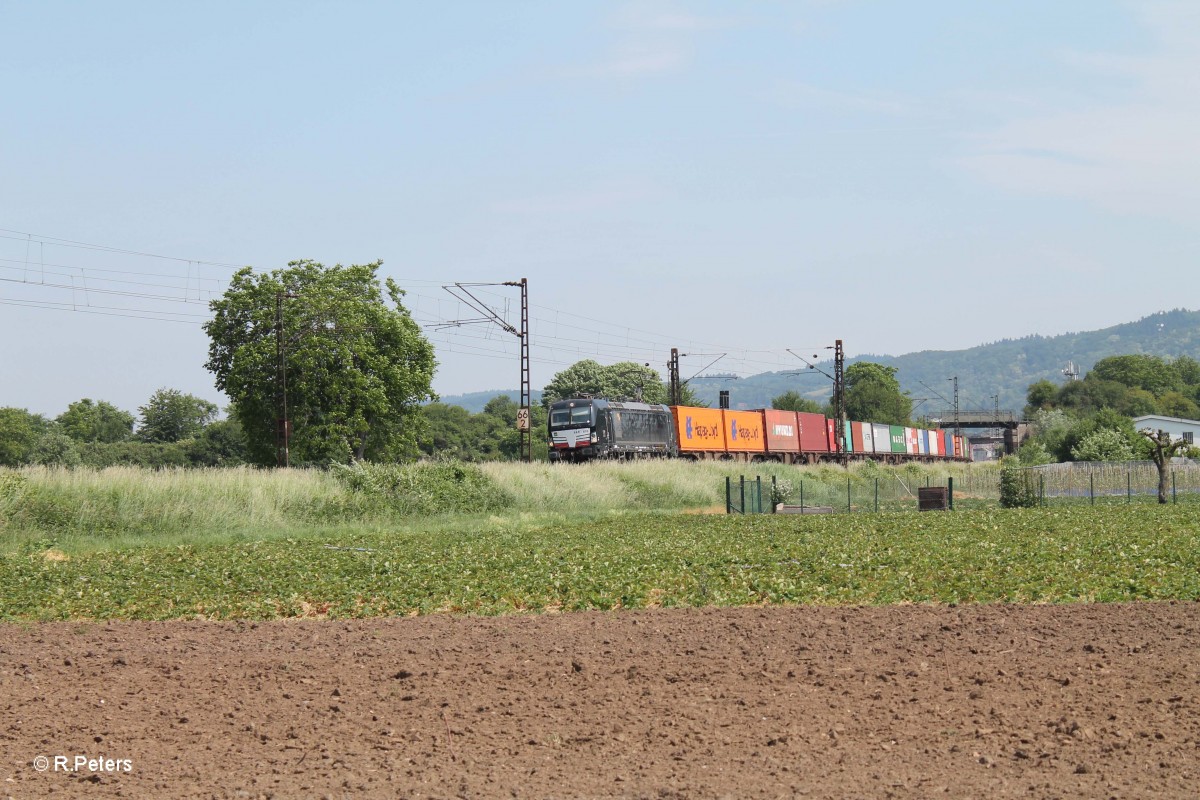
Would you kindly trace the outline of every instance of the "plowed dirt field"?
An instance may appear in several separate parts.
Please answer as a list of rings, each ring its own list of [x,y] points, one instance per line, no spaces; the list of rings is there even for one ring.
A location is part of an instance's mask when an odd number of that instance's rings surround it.
[[[356,621],[77,623],[0,626],[0,797],[249,798],[537,797],[1190,798],[1200,796],[1200,603],[1110,605],[654,610],[490,618],[442,616]]]

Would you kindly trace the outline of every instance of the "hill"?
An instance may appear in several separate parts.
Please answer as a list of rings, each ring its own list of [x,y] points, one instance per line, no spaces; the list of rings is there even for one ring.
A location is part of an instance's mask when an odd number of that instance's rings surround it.
[[[1045,378],[1057,384],[1065,380],[1063,371],[1071,361],[1083,376],[1100,359],[1115,355],[1142,353],[1173,358],[1185,355],[1200,359],[1200,312],[1177,309],[1104,329],[1046,337],[1038,335],[998,341],[959,351],[923,351],[899,356],[881,355],[862,355],[848,361],[872,361],[895,367],[900,385],[914,397],[917,415],[952,409],[953,393],[952,377],[958,376],[961,410],[986,410],[994,407],[994,394],[1001,409],[1021,410],[1029,384]],[[831,392],[831,380],[813,370],[806,371],[765,373],[741,379],[695,379],[690,383],[700,397],[715,407],[720,389],[729,389],[733,407],[767,407],[771,399],[791,389],[824,403]],[[822,362],[817,366],[832,375],[832,362]]]
[[[509,397],[516,403],[520,403],[520,390],[504,390],[498,389],[494,390],[444,396],[440,398],[440,402],[449,405],[458,405],[473,414],[482,412],[487,403],[494,398],[501,395]],[[531,393],[533,405],[540,403],[542,394],[541,390],[532,390]]]

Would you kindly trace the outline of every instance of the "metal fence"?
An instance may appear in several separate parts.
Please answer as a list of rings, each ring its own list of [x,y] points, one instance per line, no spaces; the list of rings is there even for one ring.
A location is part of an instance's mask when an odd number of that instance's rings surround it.
[[[921,506],[922,489],[944,488],[949,507],[974,507],[997,504],[999,496],[997,471],[978,472],[964,471],[938,476],[901,474],[897,472],[882,472],[876,475],[850,472],[781,480],[776,476],[743,476],[725,479],[726,512],[732,514],[777,513],[862,513],[918,511]]]
[[[744,514],[762,513],[860,513],[917,511],[921,506],[921,489],[945,487],[953,509],[997,508],[1000,497],[1000,470],[967,464],[932,475],[902,470],[816,470],[798,478],[781,479],[776,476],[731,478],[726,481],[726,512]],[[1157,503],[1159,474],[1152,461],[1131,462],[1079,462],[1020,468],[1041,505],[1084,505]],[[1178,458],[1170,467],[1167,489],[1167,503],[1200,503],[1200,463]]]
[[[1159,473],[1157,467],[1150,461],[1132,461],[1128,462],[1076,462],[1025,468],[1032,486],[1036,487],[1039,498],[1043,504],[1129,504],[1143,502],[1154,503],[1158,501],[1159,485]],[[1200,464],[1184,459],[1178,459],[1169,466],[1167,493],[1169,503],[1200,503]]]

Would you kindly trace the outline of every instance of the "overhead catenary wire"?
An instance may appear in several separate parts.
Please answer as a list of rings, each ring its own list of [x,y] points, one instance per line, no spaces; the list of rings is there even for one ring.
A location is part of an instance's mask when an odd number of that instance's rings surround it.
[[[39,235],[4,228],[0,228],[0,239],[8,239],[27,242],[37,241],[54,246],[136,256],[181,262],[188,262],[210,266],[237,269],[241,269],[248,265],[159,254],[98,244],[87,243],[69,239]]]
[[[64,237],[42,236],[0,227],[0,240],[24,246],[23,258],[0,256],[0,280],[12,285],[26,284],[34,293],[69,293],[69,303],[63,296],[31,298],[4,297],[4,305],[36,309],[90,313],[128,318],[199,324],[210,318],[211,314],[167,310],[181,305],[210,307],[228,285],[227,278],[201,275],[201,267],[241,269],[245,264],[161,254],[148,250],[95,244]],[[753,349],[722,343],[697,341],[541,304],[531,304],[530,338],[534,348],[530,361],[541,366],[569,365],[584,357],[609,362],[625,360],[664,366],[671,348],[678,346],[687,353],[727,353],[722,359],[731,372],[743,374],[788,370],[783,348]],[[443,352],[495,359],[516,358],[516,343],[492,327],[461,319],[461,309],[473,306],[459,298],[449,305],[444,297],[434,298],[422,289],[446,286],[448,281],[398,277],[397,282],[406,292],[404,303],[427,337]],[[121,264],[88,265],[85,258],[46,258],[46,246],[121,257]],[[474,300],[484,306],[493,297],[507,304],[511,299],[482,283],[461,282]],[[143,307],[98,301],[99,297],[144,302]],[[183,265],[184,274],[173,273],[161,267],[164,261]],[[156,261],[136,270],[138,258]],[[39,247],[36,266],[31,245]]]

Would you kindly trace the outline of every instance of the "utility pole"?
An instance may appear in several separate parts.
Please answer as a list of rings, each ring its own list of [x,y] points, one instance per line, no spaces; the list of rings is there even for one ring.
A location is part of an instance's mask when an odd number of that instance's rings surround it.
[[[277,467],[290,466],[289,450],[290,426],[287,403],[286,348],[283,332],[283,301],[286,295],[282,290],[277,290],[275,300],[275,311],[274,328],[276,343],[276,396],[277,407],[282,415],[275,420],[275,434]]]
[[[670,358],[668,365],[670,396],[670,405],[677,406],[681,404],[680,366],[679,361],[680,354],[678,348],[672,348]]]
[[[516,281],[508,281],[500,283],[457,283],[441,287],[460,301],[484,315],[478,319],[452,321],[445,324],[452,326],[477,323],[494,323],[520,340],[520,369],[521,399],[517,417],[517,427],[520,434],[519,450],[523,461],[528,462],[532,460],[531,408],[530,349],[528,291],[528,283],[526,277]],[[469,291],[468,287],[498,285],[521,288],[521,327],[519,331]]]
[[[290,467],[290,438],[292,427],[289,416],[287,394],[286,341],[284,336],[283,315],[283,299],[297,298],[296,294],[278,290],[276,294],[275,313],[275,325],[277,368],[278,405],[282,416],[276,420],[276,444],[277,466]]]
[[[529,347],[529,315],[527,278],[522,278],[519,283],[509,282],[504,285],[519,286],[521,291],[521,329],[519,334],[521,366],[521,400],[518,412],[518,428],[520,436],[520,451],[523,462],[530,463],[532,459],[531,398],[530,354]]]
[[[953,393],[954,403],[955,435],[961,438],[962,434],[960,420],[959,388],[957,375],[952,378],[954,389],[954,395]]]
[[[835,342],[834,373],[834,401],[837,418],[837,439],[838,447],[844,463],[849,461],[845,438],[846,403],[845,398],[844,371],[844,357],[843,342],[838,338]]]

